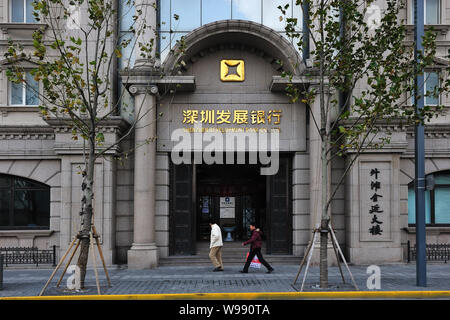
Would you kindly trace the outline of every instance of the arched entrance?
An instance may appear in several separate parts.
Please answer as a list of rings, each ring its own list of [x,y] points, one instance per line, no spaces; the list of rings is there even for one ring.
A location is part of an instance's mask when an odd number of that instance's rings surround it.
[[[242,241],[248,237],[247,229],[250,222],[254,222],[265,231],[268,253],[291,254],[293,237],[291,203],[292,184],[291,180],[292,156],[294,152],[306,151],[306,112],[304,104],[291,103],[283,90],[277,91],[274,85],[274,79],[279,79],[283,71],[289,71],[296,75],[300,73],[302,64],[298,54],[289,42],[276,32],[262,25],[247,21],[235,21],[231,20],[211,23],[193,31],[183,41],[183,53],[177,54],[177,47],[162,65],[171,82],[158,104],[158,152],[168,152],[170,164],[169,211],[169,251],[170,255],[185,254],[196,254],[196,241],[209,241],[209,218],[215,218],[223,228],[232,227],[232,240]],[[215,163],[208,162],[200,155],[200,161],[193,155],[188,156],[189,162],[175,163],[171,157],[186,133],[190,134],[188,144],[196,151],[203,150],[203,154],[210,145],[212,136],[224,142],[223,147],[229,153],[243,151],[246,161],[228,163],[226,157]],[[265,132],[277,131],[276,148],[265,154],[277,160],[276,170],[270,175],[261,175],[261,169],[266,166],[261,160],[261,140]],[[228,149],[228,135],[245,135],[244,150]],[[249,161],[251,151],[259,156],[257,163]],[[227,74],[236,74],[235,81],[224,79]],[[225,62],[228,66],[225,72],[220,68]],[[273,134],[267,141],[274,142]]]

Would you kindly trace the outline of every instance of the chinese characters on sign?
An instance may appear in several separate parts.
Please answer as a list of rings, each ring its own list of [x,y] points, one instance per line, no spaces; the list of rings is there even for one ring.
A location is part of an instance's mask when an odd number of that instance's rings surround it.
[[[384,212],[380,206],[379,199],[383,197],[382,195],[377,193],[381,188],[381,184],[379,180],[380,171],[376,168],[372,168],[370,171],[371,182],[370,183],[370,188],[373,193],[370,198],[371,202],[369,213],[371,216],[371,227],[369,228],[369,232],[372,236],[381,235],[383,231],[381,228],[382,222],[377,215]]]
[[[183,124],[190,124],[200,123],[207,124],[250,124],[255,125],[262,124],[277,125],[281,123],[282,111],[281,109],[277,110],[253,110],[249,111],[244,109],[240,110],[205,110],[190,109],[186,110],[182,110],[183,114]]]
[[[359,223],[359,237],[360,241],[377,242],[392,241],[391,224],[392,224],[391,213],[394,208],[398,205],[391,200],[399,195],[397,190],[392,187],[393,172],[392,167],[392,162],[383,160],[361,160],[359,164],[359,186],[358,203],[359,201],[358,213],[360,218]]]

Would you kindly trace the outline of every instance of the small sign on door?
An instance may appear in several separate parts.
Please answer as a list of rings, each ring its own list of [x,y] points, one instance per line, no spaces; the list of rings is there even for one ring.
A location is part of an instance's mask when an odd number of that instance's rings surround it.
[[[220,197],[220,218],[235,218],[235,197]]]
[[[235,206],[235,197],[220,197],[220,207],[234,208]]]

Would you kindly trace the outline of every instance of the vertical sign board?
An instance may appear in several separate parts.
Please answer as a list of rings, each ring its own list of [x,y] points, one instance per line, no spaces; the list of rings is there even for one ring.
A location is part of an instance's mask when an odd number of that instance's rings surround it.
[[[360,161],[359,165],[360,203],[360,241],[391,241],[391,193],[392,165],[390,161]]]
[[[235,217],[235,197],[220,197],[220,217],[221,219],[228,218],[234,219]]]

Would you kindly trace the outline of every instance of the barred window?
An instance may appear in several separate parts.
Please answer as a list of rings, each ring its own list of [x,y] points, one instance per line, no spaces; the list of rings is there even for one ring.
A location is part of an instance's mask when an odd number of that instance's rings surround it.
[[[49,229],[50,217],[50,187],[44,184],[31,180],[10,175],[0,174],[0,229]]]

